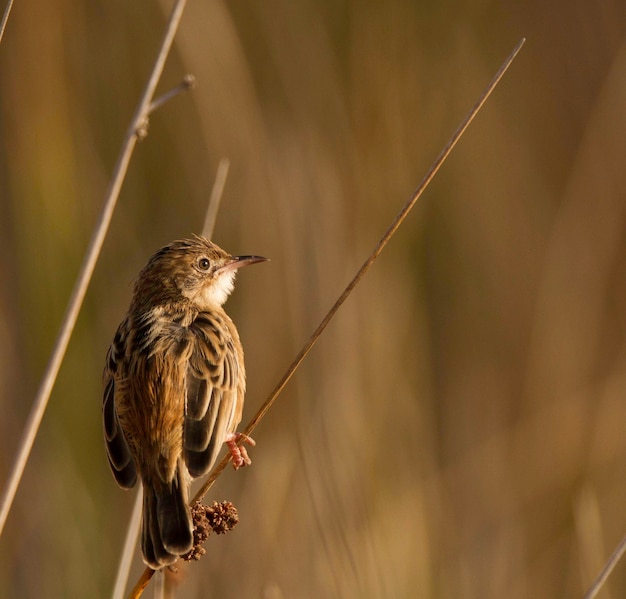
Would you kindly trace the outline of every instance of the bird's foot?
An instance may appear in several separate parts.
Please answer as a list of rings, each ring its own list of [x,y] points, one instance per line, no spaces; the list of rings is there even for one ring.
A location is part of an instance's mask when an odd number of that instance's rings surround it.
[[[244,445],[238,445],[242,441],[251,446],[255,446],[256,442],[250,437],[242,433],[237,432],[235,433],[231,433],[226,436],[225,442],[230,452],[232,461],[233,468],[236,470],[244,466],[249,466],[252,462]]]

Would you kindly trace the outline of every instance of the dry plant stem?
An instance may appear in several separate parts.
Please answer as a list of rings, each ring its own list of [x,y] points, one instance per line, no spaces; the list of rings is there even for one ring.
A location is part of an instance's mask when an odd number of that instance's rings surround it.
[[[179,94],[194,88],[195,86],[195,77],[191,74],[187,74],[181,83],[169,91],[163,94],[152,102],[148,110],[148,114],[150,114],[161,107],[164,104]]]
[[[114,599],[122,599],[127,585],[132,561],[137,543],[138,534],[140,527],[143,502],[143,491],[140,484],[137,490],[131,518],[128,526],[121,558],[119,564],[114,587],[111,597]]]
[[[355,287],[368,270],[397,230],[431,181],[467,128],[497,85],[525,42],[524,37],[504,62],[483,93],[452,136],[414,192],[382,237],[370,255],[361,267],[311,336],[274,389],[243,432],[245,436],[250,435],[270,408],[321,335],[323,331]],[[191,501],[191,505],[202,500],[230,461],[230,453],[227,453],[213,470],[205,482]],[[143,590],[154,573],[154,571],[147,567],[128,599],[136,599],[141,596]]]
[[[13,0],[8,0],[5,10],[3,14],[2,19],[0,22],[0,43],[1,43],[4,33],[6,26],[13,4]]]
[[[299,353],[265,402],[243,432],[245,436],[250,435],[269,409],[321,335],[325,328],[358,283],[375,261],[416,203],[469,125],[478,113],[509,67],[525,42],[523,37],[504,62],[491,81],[477,102],[469,112],[433,163],[429,170],[407,202],[382,237],[370,255],[360,268]],[[231,456],[227,454],[214,469],[207,480],[194,497],[193,502],[202,500],[217,478],[227,465]]]
[[[89,283],[105,238],[134,147],[137,141],[138,132],[146,120],[154,93],[161,75],[187,0],[177,0],[170,16],[162,43],[150,77],[126,134],[114,171],[111,183],[105,198],[103,209],[93,235],[69,302],[52,354],[26,424],[14,466],[1,499],[0,510],[0,536],[1,534],[18,487],[64,356]]]
[[[164,573],[161,569],[157,574],[155,581],[154,588],[154,599],[164,599],[165,587]]]
[[[222,158],[219,163],[209,202],[208,210],[206,215],[202,233],[207,239],[212,239],[218,212],[229,169],[230,163],[227,158]]]
[[[139,579],[129,595],[127,599],[138,599],[142,594],[148,584],[155,573],[155,571],[150,568],[146,568]]]
[[[626,537],[624,537],[607,562],[601,572],[593,583],[588,592],[585,594],[584,599],[593,599],[601,589],[615,567],[626,551]]]

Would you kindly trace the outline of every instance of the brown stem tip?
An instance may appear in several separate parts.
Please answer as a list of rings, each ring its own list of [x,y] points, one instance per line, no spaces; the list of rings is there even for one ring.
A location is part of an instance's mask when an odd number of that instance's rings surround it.
[[[224,534],[233,529],[239,521],[238,513],[236,508],[230,501],[222,501],[221,503],[215,502],[209,507],[197,501],[192,507],[191,510],[194,526],[194,546],[191,551],[181,557],[186,561],[199,560],[206,552],[203,545],[211,533]]]

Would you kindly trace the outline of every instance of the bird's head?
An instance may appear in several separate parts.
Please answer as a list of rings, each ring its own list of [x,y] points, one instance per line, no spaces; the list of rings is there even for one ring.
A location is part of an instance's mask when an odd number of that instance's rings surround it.
[[[152,256],[140,274],[135,285],[134,301],[140,304],[153,306],[173,302],[189,303],[198,310],[209,310],[223,305],[232,291],[237,270],[244,266],[265,261],[267,258],[256,256],[232,256],[215,244],[204,237],[194,236],[193,238],[175,241],[162,248]]]

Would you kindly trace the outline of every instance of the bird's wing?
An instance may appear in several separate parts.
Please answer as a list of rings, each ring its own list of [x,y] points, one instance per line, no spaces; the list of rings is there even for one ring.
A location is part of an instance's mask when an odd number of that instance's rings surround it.
[[[104,435],[108,459],[111,469],[116,480],[121,487],[127,489],[131,488],[135,485],[137,478],[136,468],[127,442],[120,424],[115,406],[115,382],[114,378],[115,364],[114,350],[111,348],[107,357],[107,365],[104,376],[103,415]]]
[[[190,475],[195,478],[206,473],[214,463],[227,434],[232,432],[237,425],[241,416],[243,366],[240,362],[240,356],[234,345],[239,340],[234,340],[226,322],[218,315],[201,314],[188,329],[192,333],[191,350],[186,375],[186,404],[183,439],[185,461]]]

